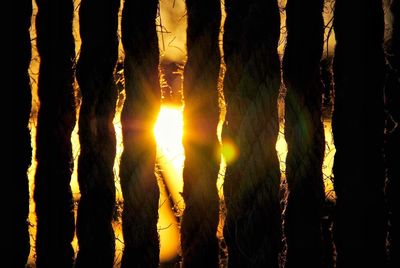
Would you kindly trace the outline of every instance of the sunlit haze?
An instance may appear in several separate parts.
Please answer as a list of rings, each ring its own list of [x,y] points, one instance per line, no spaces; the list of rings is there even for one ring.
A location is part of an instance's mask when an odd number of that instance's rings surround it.
[[[179,213],[183,211],[184,206],[182,197],[180,193],[183,191],[183,184],[182,173],[184,158],[184,151],[182,143],[183,125],[183,121],[182,108],[180,107],[162,106],[154,130],[157,143],[157,161],[167,188],[169,193],[170,193],[176,209]]]
[[[185,205],[181,194],[183,190],[183,179],[184,149],[182,144],[183,124],[183,106],[174,106],[162,105],[154,130],[154,134],[157,142],[157,176],[160,192],[158,228],[160,237],[160,262],[166,262],[174,258],[180,253],[179,224],[179,218],[183,212]],[[165,0],[160,2],[160,15],[157,19],[157,24],[160,52],[160,62],[173,62],[184,65],[187,56],[186,47],[186,37],[187,19],[184,1]],[[29,216],[31,245],[35,245],[36,225],[35,203],[33,202],[34,176],[36,169],[36,128],[39,103],[37,91],[37,85],[40,59],[36,47],[36,25],[32,22],[31,35],[33,44],[32,57],[30,72],[32,88],[32,109],[30,125],[32,146],[33,150],[32,164],[28,172],[30,188],[30,212]],[[119,177],[120,157],[123,150],[122,131],[120,119],[124,95],[123,91],[120,95],[121,105],[117,106],[114,124],[116,134],[117,148],[114,169],[117,203],[117,208],[122,209],[120,204],[123,200]],[[328,198],[334,198],[332,181],[331,183],[333,157],[335,152],[331,133],[331,122],[324,122],[326,142],[325,159],[323,168],[326,190]],[[222,156],[217,184],[220,199],[223,200],[223,186],[226,164],[231,164],[241,156],[238,146],[232,142],[225,142],[221,149]],[[71,180],[71,187],[75,203],[74,210],[76,219],[77,207],[80,197],[77,169],[80,150],[78,123],[76,125],[71,137],[74,161],[74,168]],[[119,219],[112,222],[116,237],[116,244],[115,261],[119,264],[123,249],[122,221]],[[281,130],[277,142],[276,147],[280,163],[280,167],[284,175],[287,147],[283,133],[283,122],[281,122]],[[81,41],[79,31],[78,13],[80,1],[74,0],[75,11],[73,24],[76,52],[79,52]],[[31,247],[28,264],[34,264],[36,256],[35,247]],[[282,30],[279,54],[283,54],[286,33]],[[222,237],[223,216],[221,213],[217,236]],[[325,22],[329,22],[332,14],[328,9],[324,14]],[[72,242],[75,252],[79,249],[76,236]],[[32,21],[36,19],[37,7],[34,0],[34,7]],[[332,51],[336,39],[332,38],[329,43],[330,51]],[[123,60],[123,49],[120,43],[119,61]],[[282,26],[285,22],[285,12],[281,12]],[[280,5],[285,6],[286,0],[282,0]],[[79,115],[79,105],[77,105],[77,115]],[[222,128],[218,128],[219,136]],[[226,17],[223,9],[223,14],[222,18]]]

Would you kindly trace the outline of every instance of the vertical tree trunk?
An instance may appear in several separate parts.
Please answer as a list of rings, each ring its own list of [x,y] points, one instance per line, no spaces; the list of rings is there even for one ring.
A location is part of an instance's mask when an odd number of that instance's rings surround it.
[[[185,150],[185,160],[183,174],[184,185],[183,196],[186,205],[182,220],[181,234],[183,261],[183,267],[218,267],[218,243],[216,234],[219,218],[219,202],[216,184],[219,167],[217,127],[219,117],[218,94],[217,87],[220,65],[220,56],[218,43],[221,15],[220,4],[219,0],[186,0],[188,16],[187,41],[188,60],[184,69],[184,85],[183,92],[185,105],[184,114],[184,132],[183,143]]]
[[[39,80],[39,91],[40,107],[38,117],[36,147],[37,168],[35,176],[35,187],[34,198],[36,203],[37,225],[36,250],[37,256],[37,267],[71,267],[73,263],[73,249],[71,245],[74,233],[74,226],[73,203],[70,185],[71,174],[73,167],[71,135],[76,119],[73,86],[74,81],[73,68],[75,54],[74,47],[74,39],[72,34],[73,0],[48,1],[44,0],[37,0],[38,10],[36,21],[38,51],[41,58]]]
[[[400,156],[400,125],[399,127],[400,119],[400,0],[393,0],[391,5],[392,21],[392,34],[388,53],[389,71],[387,78],[385,93],[386,97],[386,103],[390,116],[387,128],[386,153],[388,184],[387,191],[390,215],[390,249],[390,267],[400,267],[400,224],[399,220],[400,214],[400,167],[398,163]]]
[[[281,212],[279,199],[280,179],[279,164],[275,147],[279,130],[277,102],[280,85],[280,63],[277,51],[278,42],[280,34],[280,19],[277,1],[269,0],[255,0],[251,1],[243,0],[226,0],[225,5],[227,16],[225,24],[224,45],[224,56],[227,69],[224,82],[224,92],[227,105],[226,121],[223,131],[223,146],[233,143],[237,147],[238,157],[236,161],[228,164],[225,177],[224,190],[227,213],[224,231],[224,236],[228,247],[229,259],[229,267],[278,267],[278,257],[281,247]]]
[[[121,183],[124,200],[123,221],[123,232],[125,246],[122,259],[122,267],[158,267],[159,259],[159,241],[157,229],[159,191],[154,171],[156,156],[156,147],[153,129],[160,107],[160,90],[158,70],[159,58],[159,52],[155,22],[158,0],[152,0],[143,1],[137,0],[125,0],[122,21],[122,40],[125,51],[125,67],[124,67],[126,98],[121,117],[124,149],[121,160]]]
[[[117,91],[114,79],[114,70],[118,54],[118,39],[117,35],[119,0],[82,0],[80,7],[80,31],[82,42],[80,57],[77,68],[77,79],[79,83],[82,95],[82,102],[79,120],[79,134],[81,149],[79,160],[78,175],[81,197],[79,204],[77,224],[77,234],[79,241],[79,250],[75,267],[113,267],[115,248],[115,238],[111,222],[115,206],[115,191],[113,167],[116,150],[116,139],[113,121],[117,96]]]
[[[288,0],[286,7],[287,42],[283,62],[283,76],[287,91],[285,101],[285,138],[288,145],[287,166],[286,171],[288,186],[288,197],[285,215],[285,232],[287,243],[287,251],[286,268],[303,267],[318,268],[322,267],[322,245],[321,222],[322,206],[325,198],[322,171],[325,144],[322,117],[322,85],[320,73],[320,63],[323,47],[323,40],[324,26],[322,13],[324,0],[302,1]]]
[[[333,119],[333,129],[336,151],[334,166],[334,183],[337,199],[334,223],[334,236],[337,253],[337,267],[385,267],[386,243],[386,208],[384,202],[384,184],[385,180],[383,162],[384,119],[383,92],[385,65],[383,46],[384,21],[382,4],[382,0],[356,1],[336,0],[336,4],[334,16],[334,26],[337,42],[335,51],[334,66],[335,97]]]
[[[5,253],[6,259],[6,266],[11,267],[24,267],[28,257],[30,248],[27,218],[29,211],[29,194],[27,170],[31,162],[31,146],[30,133],[28,127],[31,109],[31,91],[28,70],[31,58],[31,44],[29,30],[31,24],[32,4],[31,0],[24,0],[19,3],[12,16],[16,16],[14,26],[13,47],[16,52],[13,56],[13,66],[12,95],[14,123],[13,128],[13,153],[12,157],[14,166],[11,181],[11,187],[6,189],[12,198],[9,203],[11,207],[10,212],[13,216],[5,221],[10,225],[6,229],[10,236],[9,238],[4,240],[11,243],[8,249]]]

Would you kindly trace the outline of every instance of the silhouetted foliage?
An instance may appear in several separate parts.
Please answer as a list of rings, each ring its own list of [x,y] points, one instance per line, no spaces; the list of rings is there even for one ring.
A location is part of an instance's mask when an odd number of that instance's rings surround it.
[[[117,90],[114,79],[114,70],[118,54],[118,39],[117,35],[119,0],[82,0],[80,7],[80,31],[82,43],[80,56],[77,68],[77,76],[82,96],[79,121],[79,134],[81,149],[79,158],[78,175],[81,196],[78,209],[77,228],[77,233],[79,244],[79,250],[76,262],[76,267],[113,267],[115,248],[115,240],[113,228],[111,223],[115,205],[115,190],[113,168],[116,151],[116,140],[113,122],[117,97]]]
[[[159,259],[159,241],[157,229],[159,191],[154,171],[156,156],[156,146],[153,131],[153,127],[159,111],[161,93],[158,74],[159,52],[155,22],[158,0],[152,0],[143,1],[137,0],[125,0],[122,18],[122,40],[125,52],[124,70],[126,98],[121,117],[124,149],[121,159],[121,184],[124,200],[124,208],[122,216],[124,241],[125,245],[122,260],[122,267],[158,267]]]
[[[337,267],[385,267],[386,249],[386,209],[384,199],[384,184],[385,180],[383,162],[384,118],[383,95],[385,64],[383,45],[384,24],[382,4],[382,0],[356,0],[352,1],[336,0],[334,16],[334,27],[337,41],[334,60],[334,70],[335,96],[333,118],[333,131],[336,149],[334,168],[334,183],[337,199],[334,223],[334,236],[337,253]]]
[[[226,120],[223,131],[223,144],[233,143],[237,146],[238,158],[235,162],[228,164],[224,184],[224,193],[227,212],[224,231],[224,235],[228,248],[228,267],[278,267],[278,255],[281,249],[280,173],[277,155],[275,148],[279,129],[278,118],[277,100],[280,86],[280,64],[277,49],[280,33],[280,21],[277,1],[248,0],[226,0],[225,5],[227,16],[225,24],[224,41],[224,56],[227,69],[224,82],[224,91],[227,107]]]
[[[162,79],[161,85],[161,89],[162,93],[163,103],[169,105],[181,105],[182,103],[183,91],[182,93],[183,71],[183,66],[177,63],[173,62],[168,62],[160,64],[161,81]]]
[[[184,128],[183,145],[185,149],[185,160],[183,174],[184,185],[183,196],[186,205],[183,215],[181,229],[181,239],[182,245],[183,267],[218,267],[218,243],[216,235],[219,217],[219,203],[216,185],[218,174],[220,158],[218,154],[219,143],[217,137],[217,126],[219,118],[218,97],[217,85],[220,66],[220,56],[218,42],[220,27],[221,16],[220,1],[216,0],[186,0],[188,16],[187,43],[188,59],[184,69],[184,83],[183,92],[185,104],[184,115]]]
[[[11,187],[7,187],[7,196],[12,198],[6,203],[10,213],[5,213],[5,215],[14,215],[5,221],[6,225],[6,238],[2,243],[11,243],[5,247],[7,252],[3,252],[6,258],[5,263],[7,267],[24,267],[28,257],[30,248],[27,217],[29,212],[29,195],[27,171],[31,161],[31,146],[30,133],[28,127],[31,109],[31,92],[30,81],[28,70],[31,58],[31,44],[29,30],[31,24],[32,4],[31,0],[20,1],[14,12],[14,22],[13,49],[17,52],[14,53],[11,86],[12,84],[12,102],[14,119],[12,131],[12,161],[14,165],[12,169],[10,183]]]
[[[283,62],[283,76],[287,91],[285,99],[285,136],[288,146],[288,153],[286,161],[286,171],[288,186],[288,196],[285,214],[285,233],[288,247],[287,252],[286,267],[310,267],[318,268],[322,267],[322,245],[321,226],[322,206],[325,199],[322,169],[325,143],[322,119],[322,86],[320,72],[320,64],[323,48],[324,23],[322,15],[324,0],[302,1],[288,0],[286,7],[287,42]]]
[[[73,4],[72,0],[49,1],[43,0],[37,0],[38,12],[36,19],[37,39],[37,46],[40,57],[40,69],[38,94],[40,101],[40,108],[38,114],[37,137],[36,142],[37,150],[36,154],[37,166],[35,177],[35,186],[34,199],[36,203],[37,225],[36,249],[37,259],[37,267],[72,267],[74,252],[71,244],[74,234],[74,223],[73,204],[70,183],[73,162],[72,158],[71,135],[76,119],[73,86],[74,81],[73,68],[75,54],[72,30]]]

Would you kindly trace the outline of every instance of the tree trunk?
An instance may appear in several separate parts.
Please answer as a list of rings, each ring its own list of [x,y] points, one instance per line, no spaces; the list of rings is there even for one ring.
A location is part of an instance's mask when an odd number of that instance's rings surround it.
[[[286,268],[303,267],[318,268],[322,267],[322,241],[321,226],[322,206],[325,198],[322,171],[325,144],[322,117],[322,98],[323,92],[320,71],[320,64],[323,48],[323,41],[324,25],[322,13],[324,0],[316,0],[303,2],[294,0],[288,0],[286,7],[286,25],[288,34],[283,63],[283,76],[287,91],[285,101],[285,136],[288,146],[288,153],[286,161],[286,171],[288,186],[288,196],[285,214],[285,233],[287,244],[287,251]]]
[[[36,250],[37,258],[37,267],[72,267],[74,253],[71,244],[74,234],[74,224],[73,203],[70,182],[73,165],[71,139],[71,134],[76,121],[73,85],[74,81],[73,68],[75,54],[74,47],[74,39],[72,34],[73,0],[49,1],[37,0],[38,10],[36,21],[38,51],[41,58],[38,91],[40,102],[40,107],[38,116],[36,147],[37,168],[35,176],[35,187],[34,198],[36,203],[37,225]]]
[[[337,197],[336,209],[334,221],[334,236],[337,253],[337,267],[385,267],[386,249],[386,209],[384,199],[384,185],[385,179],[383,163],[384,118],[383,95],[385,68],[385,61],[383,49],[384,20],[381,0],[357,1],[336,0],[336,4],[334,16],[334,27],[337,41],[334,60],[334,71],[335,93],[333,120],[333,131],[336,150],[334,166],[334,184]]]
[[[117,96],[117,91],[114,79],[114,70],[118,54],[118,39],[117,35],[119,0],[82,0],[80,7],[80,31],[82,42],[80,57],[77,67],[77,79],[79,83],[82,96],[82,102],[79,120],[79,134],[81,149],[79,159],[78,176],[81,196],[79,204],[77,223],[77,234],[79,241],[79,251],[77,256],[76,267],[113,267],[115,248],[115,239],[112,224],[112,218],[115,206],[115,190],[113,168],[116,151],[116,139],[113,121]]]
[[[27,222],[29,210],[29,194],[27,170],[31,162],[32,152],[30,134],[28,127],[31,109],[31,93],[30,80],[28,70],[31,58],[31,45],[29,29],[31,24],[32,4],[31,0],[24,0],[19,3],[12,16],[16,16],[14,26],[13,47],[16,52],[13,59],[14,63],[13,65],[12,96],[14,124],[13,127],[13,153],[12,157],[14,165],[11,181],[11,187],[7,189],[11,198],[9,205],[11,206],[9,215],[14,215],[5,222],[10,227],[5,229],[11,236],[3,241],[11,242],[5,253],[7,267],[24,267],[28,257],[30,248],[28,226]]]
[[[218,41],[221,17],[220,2],[216,0],[186,0],[188,16],[187,41],[188,60],[184,69],[184,81],[183,92],[185,105],[184,114],[184,130],[183,145],[185,149],[185,158],[183,174],[184,185],[183,196],[185,203],[185,209],[182,220],[181,232],[183,267],[218,267],[218,242],[216,234],[219,218],[219,201],[216,184],[218,175],[220,158],[218,152],[217,126],[219,118],[218,93],[217,88],[220,65],[220,57]]]
[[[387,78],[385,93],[386,97],[386,105],[390,116],[386,131],[387,135],[386,140],[386,151],[387,171],[388,181],[387,192],[390,215],[390,228],[389,233],[390,245],[389,249],[390,267],[392,268],[400,266],[400,224],[399,220],[400,214],[400,167],[398,163],[399,156],[400,140],[400,58],[400,1],[393,0],[391,5],[392,21],[392,34],[388,53],[389,71]]]
[[[224,82],[224,92],[227,105],[226,121],[223,131],[223,147],[233,143],[238,152],[238,158],[227,166],[224,185],[224,192],[227,211],[224,231],[224,235],[228,248],[228,267],[278,267],[278,255],[281,249],[280,171],[275,147],[279,130],[277,101],[280,85],[280,63],[277,51],[278,42],[280,34],[280,19],[277,1],[267,0],[240,1],[226,0],[225,5],[227,16],[225,24],[224,45],[224,56],[227,69]]]
[[[157,229],[159,191],[154,171],[156,156],[156,146],[153,129],[160,107],[160,90],[158,70],[159,58],[159,52],[155,22],[158,0],[141,1],[137,0],[125,0],[122,21],[122,40],[125,51],[125,67],[124,67],[126,98],[121,117],[124,149],[121,159],[121,183],[124,200],[123,221],[123,232],[125,246],[122,259],[122,267],[158,267],[159,259],[159,241]]]

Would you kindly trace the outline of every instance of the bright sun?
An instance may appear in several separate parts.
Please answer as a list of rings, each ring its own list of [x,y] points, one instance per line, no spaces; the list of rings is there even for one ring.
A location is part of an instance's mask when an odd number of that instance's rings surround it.
[[[179,249],[179,230],[176,215],[177,212],[180,216],[184,209],[184,202],[180,193],[183,191],[183,180],[182,175],[184,159],[184,151],[182,143],[183,123],[182,107],[174,106],[168,106],[162,105],[158,118],[154,128],[154,133],[157,143],[157,162],[162,175],[162,180],[158,180],[160,191],[160,201],[158,226],[160,237],[160,256],[161,260],[169,260],[176,256]],[[170,201],[169,193],[172,199]]]
[[[161,169],[166,186],[172,197],[175,206],[178,212],[182,212],[184,208],[183,198],[180,193],[183,191],[183,180],[182,175],[184,160],[184,149],[182,144],[183,124],[183,108],[180,106],[166,106],[162,105],[154,130],[157,143],[157,161]]]
[[[158,147],[162,150],[163,153],[167,153],[169,155],[172,153],[176,154],[177,153],[183,152],[182,143],[183,125],[183,121],[182,108],[174,106],[162,106],[156,123],[154,128],[154,132],[157,142]]]

